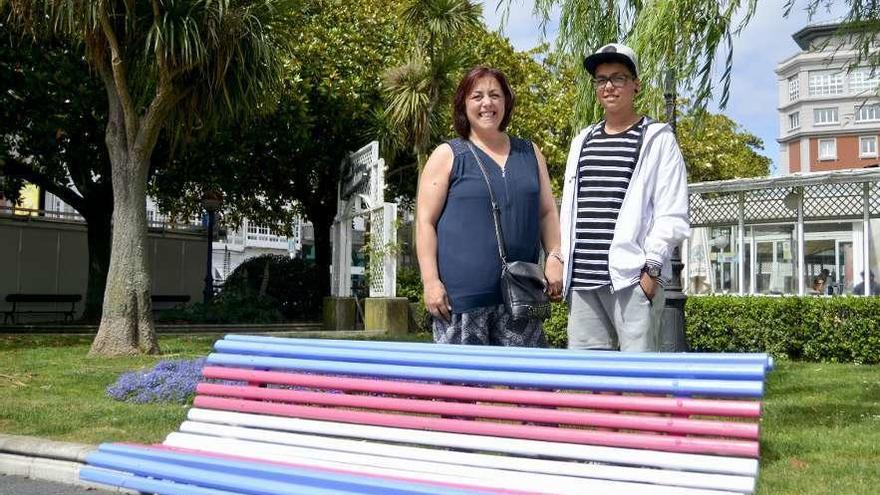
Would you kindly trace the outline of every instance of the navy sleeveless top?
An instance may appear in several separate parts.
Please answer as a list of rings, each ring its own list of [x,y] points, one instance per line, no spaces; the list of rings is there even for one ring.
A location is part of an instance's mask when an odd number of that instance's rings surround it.
[[[454,152],[454,156],[446,202],[437,224],[438,264],[440,278],[445,287],[454,313],[464,313],[477,308],[502,304],[500,285],[501,265],[488,190],[478,164],[464,139],[457,138],[447,142]],[[540,248],[539,204],[540,192],[537,161],[533,146],[529,141],[510,137],[510,153],[503,171],[480,147],[472,146],[482,161],[500,209],[502,229],[509,261],[537,262]]]

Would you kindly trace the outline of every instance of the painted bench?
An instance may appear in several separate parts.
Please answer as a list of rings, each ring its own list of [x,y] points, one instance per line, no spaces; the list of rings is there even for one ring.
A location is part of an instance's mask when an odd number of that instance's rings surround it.
[[[89,457],[81,479],[150,493],[182,495],[257,494],[644,494],[709,495],[753,493],[758,473],[760,402],[772,360],[766,354],[645,354],[356,341],[292,339],[229,334],[216,342],[186,421],[160,445],[103,444]]]

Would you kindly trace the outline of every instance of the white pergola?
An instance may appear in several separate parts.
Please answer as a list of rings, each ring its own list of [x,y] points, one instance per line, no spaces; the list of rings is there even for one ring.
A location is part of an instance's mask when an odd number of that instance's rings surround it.
[[[796,294],[806,294],[805,225],[835,222],[852,222],[854,226],[861,223],[861,234],[853,236],[860,259],[853,260],[854,265],[866,273],[880,261],[878,246],[871,247],[872,237],[880,235],[878,231],[871,232],[871,219],[880,219],[880,168],[869,168],[840,171],[801,173],[782,176],[697,183],[689,185],[690,201],[690,215],[692,227],[736,227],[736,245],[738,290],[734,292],[741,294],[756,293],[755,273],[756,255],[754,235],[747,246],[746,228],[764,225],[790,225],[794,227],[793,239],[796,243]],[[694,237],[687,243],[686,252],[691,253],[695,241]],[[746,273],[745,256],[752,260],[750,273]],[[686,256],[688,275],[691,271],[691,260]],[[866,296],[868,292],[868,283],[864,283]],[[707,254],[704,263],[711,263]]]

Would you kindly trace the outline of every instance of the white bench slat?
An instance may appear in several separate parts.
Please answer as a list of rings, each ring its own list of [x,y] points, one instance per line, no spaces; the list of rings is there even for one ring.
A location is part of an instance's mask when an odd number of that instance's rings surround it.
[[[306,433],[336,437],[356,438],[408,444],[418,439],[419,444],[477,451],[490,451],[527,456],[537,456],[578,460],[632,466],[643,466],[708,473],[737,475],[757,477],[758,463],[757,459],[666,452],[574,444],[429,431],[350,424],[341,425],[333,422],[202,409],[193,407],[186,416],[193,421],[254,427],[282,431]]]
[[[617,481],[628,481],[680,487],[730,491],[740,493],[750,493],[754,488],[754,478],[743,476],[722,475],[658,469],[550,460],[405,446],[359,440],[340,439],[323,436],[296,434],[270,430],[185,421],[180,428],[181,432],[198,436],[215,436],[329,451],[330,459],[339,452],[368,454],[384,465],[395,466],[399,458],[426,461],[442,464],[447,472],[451,469],[449,465],[491,468],[542,474]],[[166,440],[166,444],[174,446],[182,433],[171,433]],[[257,450],[251,449],[242,451],[253,452]]]
[[[165,441],[165,445],[229,455],[244,455],[254,459],[326,468],[347,469],[362,473],[384,476],[399,476],[416,480],[446,483],[464,483],[478,487],[501,490],[514,487],[519,490],[554,495],[580,495],[584,493],[603,493],[619,495],[738,495],[742,492],[693,489],[636,483],[521,472],[459,465],[451,466],[447,464],[403,458],[390,458],[369,454],[354,454],[346,452],[296,447],[271,443],[198,435],[175,434]]]

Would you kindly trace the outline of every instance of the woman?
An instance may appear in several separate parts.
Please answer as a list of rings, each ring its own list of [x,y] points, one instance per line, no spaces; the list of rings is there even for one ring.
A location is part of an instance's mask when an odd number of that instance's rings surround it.
[[[421,176],[417,200],[417,251],[427,308],[434,318],[433,327],[434,341],[440,343],[497,345],[537,347],[546,345],[541,320],[513,320],[503,304],[500,287],[501,265],[488,190],[476,156],[482,161],[500,209],[502,229],[509,261],[538,262],[540,246],[544,247],[547,257],[545,272],[550,298],[558,299],[561,293],[562,267],[559,251],[560,237],[558,216],[545,161],[538,148],[528,141],[509,136],[504,131],[511,119],[515,98],[504,74],[492,68],[478,67],[471,70],[461,81],[455,94],[453,106],[454,127],[459,137],[438,146],[428,159]]]

